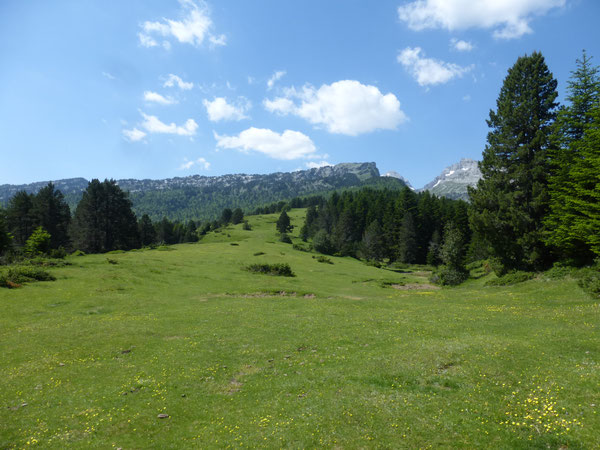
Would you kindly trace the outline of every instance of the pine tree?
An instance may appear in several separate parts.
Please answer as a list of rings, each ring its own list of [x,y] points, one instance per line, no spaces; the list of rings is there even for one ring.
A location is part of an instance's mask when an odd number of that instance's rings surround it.
[[[236,225],[237,224],[241,223],[243,220],[244,216],[243,212],[241,208],[236,208],[232,213],[231,220],[232,224]]]
[[[150,218],[148,214],[144,214],[140,220],[138,224],[138,229],[140,240],[140,244],[143,246],[147,246],[153,244],[156,240],[156,233],[154,227]]]
[[[33,198],[32,205],[32,213],[36,226],[41,226],[51,235],[50,248],[68,247],[69,241],[68,230],[71,218],[70,209],[64,199],[64,197],[60,190],[56,190],[53,184],[49,183],[46,187],[42,188]]]
[[[365,257],[369,260],[381,261],[383,259],[384,249],[382,237],[382,229],[377,220],[373,220],[366,229],[363,235],[362,244],[362,250]]]
[[[498,98],[496,111],[491,111],[487,122],[491,130],[488,134],[487,143],[480,166],[483,177],[479,182],[476,189],[469,190],[472,204],[470,220],[473,229],[488,241],[499,264],[499,273],[518,268],[525,269],[540,268],[549,263],[549,252],[542,240],[542,221],[548,210],[549,197],[547,184],[548,162],[548,150],[552,145],[551,134],[556,115],[557,82],[549,70],[541,53],[536,52],[529,56],[520,57],[513,67],[509,69]]]
[[[8,226],[6,222],[6,212],[0,208],[0,255],[1,255],[10,248],[12,240],[12,236],[8,230]]]
[[[282,211],[277,221],[276,226],[277,231],[282,234],[286,233],[292,230],[294,228],[291,224],[290,219],[285,210],[283,211]]]
[[[139,238],[136,218],[131,208],[131,202],[126,193],[121,190],[114,180],[106,180],[102,183],[95,179],[90,182],[77,207],[74,215],[72,231],[75,247],[90,253],[104,252],[117,249],[130,249],[139,246]]]
[[[7,225],[14,238],[14,242],[19,246],[24,245],[34,229],[34,219],[32,210],[33,206],[33,196],[24,191],[19,191],[10,199],[6,213]]]
[[[463,234],[459,228],[450,221],[444,228],[443,241],[439,253],[443,266],[439,272],[440,283],[444,285],[455,285],[459,284],[467,279],[469,274],[465,266],[467,249],[465,239]]]
[[[594,120],[592,110],[600,101],[600,81],[598,68],[591,65],[591,60],[584,51],[582,58],[576,61],[577,67],[568,83],[568,94],[566,98],[569,103],[559,114],[557,120],[557,140],[559,144],[551,154],[551,176],[549,180],[550,198],[550,211],[544,222],[546,229],[546,242],[555,248],[556,253],[562,258],[581,264],[589,262],[593,259],[593,253],[587,242],[587,236],[580,233],[584,228],[572,226],[585,218],[579,208],[581,196],[586,196],[586,189],[582,189],[581,179],[578,175],[582,166],[589,164],[589,155],[584,156],[582,141],[587,128],[591,126]]]
[[[417,257],[418,247],[417,234],[414,221],[413,216],[410,212],[407,212],[402,219],[402,224],[399,235],[398,256],[398,260],[404,263],[414,263]]]

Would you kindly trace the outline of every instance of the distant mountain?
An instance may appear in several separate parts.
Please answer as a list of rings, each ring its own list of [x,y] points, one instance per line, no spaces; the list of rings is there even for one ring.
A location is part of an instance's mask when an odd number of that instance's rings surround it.
[[[478,162],[474,160],[464,158],[459,162],[450,166],[445,168],[442,173],[429,183],[424,186],[420,191],[427,190],[437,196],[442,196],[453,199],[459,199],[468,200],[467,186],[475,186],[482,176],[478,166]]]
[[[385,177],[389,177],[394,178],[401,180],[404,184],[410,188],[410,189],[415,190],[408,180],[398,173],[399,172],[394,171],[390,171],[381,176]]]
[[[216,218],[225,207],[233,208],[240,207],[247,211],[266,204],[299,196],[328,193],[333,190],[356,187],[366,185],[376,186],[383,183],[375,163],[343,163],[338,165],[293,172],[282,172],[264,175],[235,174],[211,177],[197,175],[159,180],[141,180],[129,179],[117,180],[117,184],[125,191],[129,191],[134,210],[139,217],[143,214],[147,214],[154,220],[160,220],[163,216],[175,220],[199,220]],[[56,188],[62,191],[70,206],[74,209],[89,181],[82,178],[69,179],[53,181]],[[39,182],[25,185],[0,185],[0,204],[6,204],[15,193],[21,190],[31,193],[35,193],[49,182]]]

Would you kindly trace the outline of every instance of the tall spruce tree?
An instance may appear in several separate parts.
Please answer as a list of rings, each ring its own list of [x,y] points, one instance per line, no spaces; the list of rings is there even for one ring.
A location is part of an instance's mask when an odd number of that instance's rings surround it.
[[[139,238],[136,218],[131,208],[132,204],[127,195],[113,180],[105,180],[102,184],[99,180],[95,179],[90,182],[77,207],[74,215],[72,231],[74,243],[76,247],[87,252],[96,253],[119,249],[127,250],[139,246]]]
[[[529,56],[520,57],[508,72],[497,100],[497,110],[491,111],[487,123],[491,130],[488,134],[486,147],[479,165],[483,176],[476,188],[469,191],[472,204],[470,222],[474,230],[488,241],[499,263],[498,272],[503,273],[512,269],[530,269],[541,268],[549,262],[549,252],[542,239],[542,221],[548,210],[549,201],[547,176],[548,172],[548,150],[553,144],[551,136],[557,108],[557,83],[547,66],[541,53],[535,52]]]
[[[12,241],[12,236],[8,230],[8,226],[6,222],[6,214],[4,210],[0,208],[0,255],[2,255],[5,251],[9,249]]]
[[[6,219],[9,230],[13,236],[15,244],[19,246],[23,246],[33,231],[35,226],[33,211],[33,195],[23,191],[19,191],[10,199],[6,213]]]
[[[50,244],[50,248],[67,247],[69,242],[68,230],[71,218],[70,208],[65,201],[63,195],[60,190],[55,189],[53,183],[50,183],[43,188],[33,197],[32,212],[36,226],[41,226],[51,235]]]
[[[549,180],[550,196],[550,211],[544,222],[546,227],[546,242],[554,248],[559,257],[580,264],[590,262],[594,254],[588,242],[587,234],[581,232],[587,228],[581,224],[586,221],[586,214],[580,207],[588,195],[585,184],[593,179],[586,180],[581,178],[582,171],[587,172],[585,166],[589,167],[590,157],[595,158],[589,152],[589,145],[594,138],[593,124],[594,120],[593,110],[600,103],[600,84],[599,69],[591,65],[591,60],[584,51],[582,58],[576,60],[577,67],[568,83],[567,106],[560,111],[557,120],[557,147],[550,155],[551,175]],[[584,134],[587,134],[587,143],[583,145]]]

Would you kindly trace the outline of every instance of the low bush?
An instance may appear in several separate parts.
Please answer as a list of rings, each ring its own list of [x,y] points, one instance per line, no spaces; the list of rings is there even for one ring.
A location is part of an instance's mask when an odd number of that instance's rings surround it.
[[[10,267],[6,270],[0,272],[0,287],[5,287],[9,288],[20,287],[21,284],[34,281],[54,281],[56,278],[52,275],[39,267],[29,266],[13,266],[15,267]]]
[[[314,258],[318,261],[317,262],[330,264],[334,264],[332,260],[327,257],[323,256],[320,256],[316,257],[312,257]]]
[[[469,272],[459,270],[445,266],[440,266],[439,270],[430,276],[430,281],[435,284],[446,286],[455,286],[460,284],[465,281],[469,278]]]
[[[291,244],[292,244],[292,240],[291,239],[287,233],[281,233],[279,241],[284,243]]]
[[[600,298],[600,265],[597,264],[595,267],[591,267],[578,270],[574,275],[577,280],[580,287],[591,295],[596,298]]]
[[[265,252],[260,251],[255,253],[254,252],[253,256],[258,256],[265,255]]]
[[[85,256],[86,254],[86,253],[80,250],[76,250],[70,254],[72,255],[70,256]]]
[[[573,270],[571,267],[566,266],[558,264],[555,264],[554,266],[543,274],[545,278],[553,280],[557,280],[562,279],[570,275]]]
[[[310,252],[311,250],[311,246],[306,246],[302,244],[293,244],[293,249],[300,251],[306,252]]]
[[[490,280],[485,283],[486,286],[508,286],[516,284],[527,281],[533,278],[535,274],[530,272],[517,271],[513,271],[495,279]]]
[[[279,276],[294,277],[295,275],[292,270],[288,263],[279,263],[277,264],[252,264],[245,267],[245,270],[255,273]]]

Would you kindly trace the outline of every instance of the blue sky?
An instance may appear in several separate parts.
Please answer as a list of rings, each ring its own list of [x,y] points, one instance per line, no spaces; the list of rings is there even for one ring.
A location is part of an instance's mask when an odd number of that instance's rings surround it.
[[[380,0],[376,1],[180,0],[79,1],[5,0],[0,3],[0,183],[16,184],[73,177],[98,178],[165,178],[178,176],[291,171],[325,164],[374,161],[382,173],[394,169],[419,188],[462,157],[480,159],[487,133],[486,119],[495,102],[508,68],[522,55],[541,50],[559,85],[560,98],[564,97],[566,83],[583,48],[600,64],[600,3],[596,0]]]

